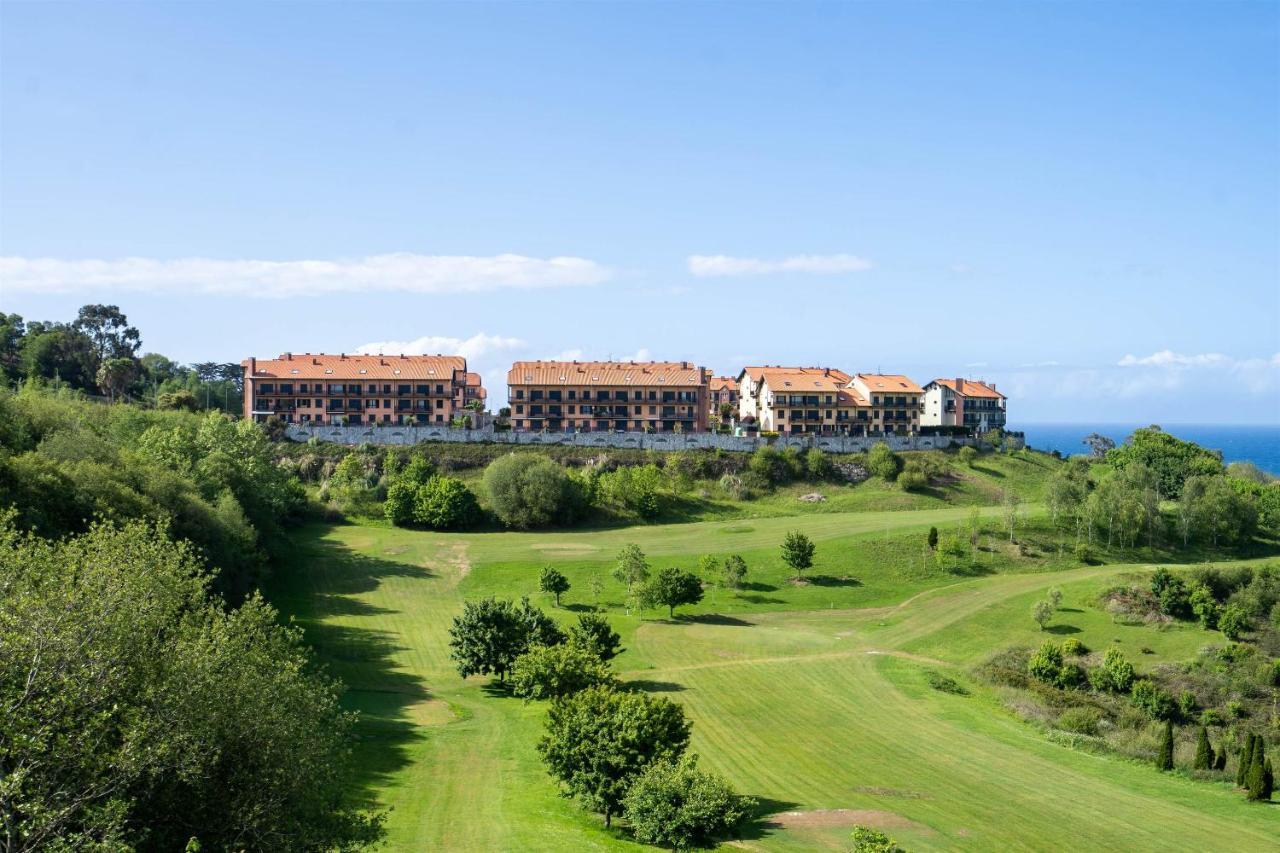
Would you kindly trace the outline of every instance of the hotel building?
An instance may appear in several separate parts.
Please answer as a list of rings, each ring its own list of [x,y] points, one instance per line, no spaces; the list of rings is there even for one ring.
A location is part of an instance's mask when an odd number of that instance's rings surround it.
[[[984,432],[994,428],[1004,429],[1006,424],[1006,397],[994,385],[971,379],[956,378],[952,379],[937,379],[925,385],[923,397],[924,401],[923,424],[941,426],[963,426],[974,432]]]
[[[467,399],[485,399],[478,374],[468,374],[464,357],[433,355],[341,355],[283,353],[278,359],[249,359],[241,363],[244,368],[244,417],[261,421],[274,415],[289,423],[356,424],[447,425],[462,412]],[[475,377],[475,386],[470,385],[469,375]]]
[[[599,431],[702,432],[707,430],[709,371],[688,362],[606,362],[520,361],[513,364],[508,375],[511,429],[519,431]]]
[[[852,377],[849,388],[857,393],[870,408],[867,435],[904,435],[917,434],[921,423],[920,416],[922,388],[906,376],[857,373]]]

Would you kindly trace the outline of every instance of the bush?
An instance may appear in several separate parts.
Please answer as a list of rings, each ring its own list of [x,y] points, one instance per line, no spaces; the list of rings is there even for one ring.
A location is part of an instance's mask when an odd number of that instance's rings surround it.
[[[654,762],[635,780],[625,798],[624,814],[637,840],[643,843],[679,850],[708,845],[733,831],[755,806],[755,801],[738,795],[718,776],[698,770],[696,756],[689,754],[677,761],[663,760]]]
[[[926,679],[931,688],[939,691],[957,695],[969,695],[969,690],[952,678],[943,674],[932,671],[926,671]]]
[[[1092,686],[1100,692],[1108,692],[1123,693],[1128,691],[1132,686],[1135,674],[1132,664],[1126,660],[1120,650],[1112,648],[1107,650],[1101,665],[1090,672],[1089,679]]]
[[[686,604],[695,604],[703,598],[702,582],[696,575],[675,567],[669,567],[661,570],[645,587],[641,592],[641,598],[644,605],[649,606],[665,605],[669,607],[669,616],[674,618],[674,607]]]
[[[1062,651],[1065,656],[1082,656],[1089,653],[1089,649],[1078,639],[1072,637],[1063,641],[1061,645]]]
[[[571,642],[553,646],[534,646],[516,659],[512,668],[512,689],[514,694],[528,700],[543,700],[569,695],[593,686],[614,686],[616,682],[609,665],[600,659],[593,648]]]
[[[508,527],[523,529],[570,523],[582,514],[585,509],[581,485],[572,480],[564,468],[546,457],[532,453],[513,453],[493,461],[484,472],[484,483],[492,508],[501,521]]]
[[[1027,664],[1027,672],[1033,677],[1042,682],[1049,684],[1055,684],[1059,677],[1063,664],[1062,652],[1059,646],[1051,641],[1045,641],[1037,651],[1032,655]]]
[[[433,530],[463,530],[476,526],[483,517],[477,499],[460,479],[436,475],[418,489],[414,497],[414,521]]]
[[[1059,715],[1055,723],[1056,727],[1066,731],[1093,736],[1098,734],[1102,717],[1100,712],[1094,708],[1078,707],[1064,709]]]
[[[1097,556],[1095,551],[1088,543],[1080,542],[1075,545],[1073,551],[1074,557],[1080,562],[1089,565],[1094,565],[1097,561]]]
[[[578,623],[569,629],[569,638],[571,642],[589,648],[603,661],[609,661],[621,652],[621,638],[604,617],[594,614],[583,614],[578,618]]]
[[[1143,710],[1150,717],[1157,720],[1172,721],[1178,716],[1177,706],[1172,695],[1149,679],[1144,678],[1133,682],[1131,700],[1135,706]]]
[[[860,826],[855,826],[851,834],[852,847],[850,853],[906,853],[908,852],[883,832],[868,827]]]
[[[897,481],[904,490],[910,492],[921,492],[928,488],[929,484],[928,478],[921,472],[909,466],[902,473],[898,475]]]
[[[872,447],[868,455],[867,468],[873,475],[878,476],[887,481],[892,481],[896,479],[901,468],[901,461],[899,456],[891,450],[887,444],[881,442]]]
[[[384,513],[388,521],[395,526],[406,526],[412,523],[414,519],[414,506],[418,486],[403,480],[397,479],[388,486],[386,498],[384,502]]]
[[[1230,604],[1223,608],[1218,617],[1218,627],[1226,638],[1233,641],[1238,640],[1242,634],[1248,631],[1251,626],[1251,620],[1243,608],[1235,604]]]

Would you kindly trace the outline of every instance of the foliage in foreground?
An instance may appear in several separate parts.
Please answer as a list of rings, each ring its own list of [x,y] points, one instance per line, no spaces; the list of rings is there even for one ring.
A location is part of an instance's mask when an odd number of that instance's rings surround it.
[[[190,545],[169,541],[158,528],[134,521],[120,529],[96,524],[83,536],[52,542],[19,534],[7,518],[0,525],[0,758],[0,830],[8,850],[65,848],[178,850],[195,837],[208,849],[355,850],[378,837],[381,821],[356,812],[346,802],[344,774],[353,719],[338,707],[339,686],[313,670],[299,631],[279,626],[275,612],[256,595],[232,611],[207,596],[208,582]]]

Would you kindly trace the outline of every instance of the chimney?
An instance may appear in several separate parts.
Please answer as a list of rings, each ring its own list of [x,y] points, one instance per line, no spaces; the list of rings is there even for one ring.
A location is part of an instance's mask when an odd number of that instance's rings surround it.
[[[681,365],[682,369],[688,369],[689,365],[687,361],[682,361]]]
[[[963,393],[964,379],[959,377],[955,378],[956,392],[959,393]]]
[[[256,375],[256,358],[252,356],[248,360],[249,374],[251,377]]]
[[[345,353],[341,353],[340,355],[340,359],[343,360],[347,359],[346,358]]]
[[[318,359],[317,359],[313,357],[312,359],[312,363],[313,365],[317,365],[319,364]]]
[[[292,352],[285,352],[282,356],[282,360],[291,361],[292,359]]]

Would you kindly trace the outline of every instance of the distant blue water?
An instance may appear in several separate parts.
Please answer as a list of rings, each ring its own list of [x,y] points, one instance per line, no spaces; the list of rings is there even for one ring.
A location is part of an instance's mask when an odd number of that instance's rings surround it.
[[[1226,462],[1250,461],[1269,473],[1280,475],[1280,426],[1256,425],[1221,426],[1217,425],[1161,424],[1163,430],[1181,439],[1194,442],[1204,447],[1221,451]],[[1025,432],[1027,444],[1036,449],[1048,451],[1057,450],[1064,455],[1087,453],[1088,449],[1082,442],[1084,436],[1096,432],[1113,439],[1118,445],[1137,428],[1149,424],[1078,424],[1044,423],[1011,425],[1011,429],[1019,429]]]

